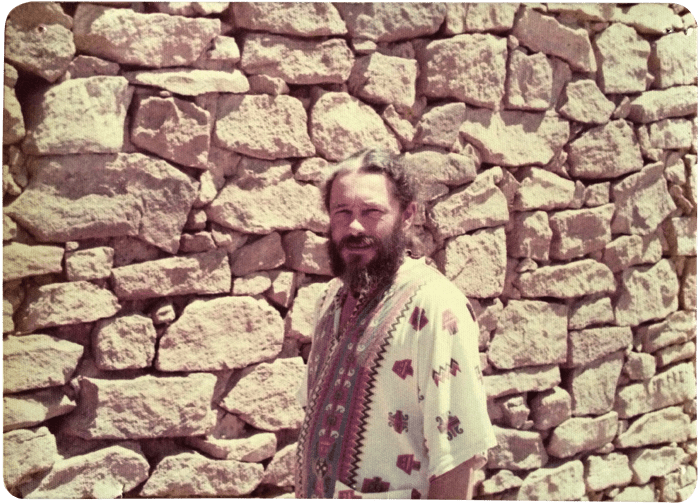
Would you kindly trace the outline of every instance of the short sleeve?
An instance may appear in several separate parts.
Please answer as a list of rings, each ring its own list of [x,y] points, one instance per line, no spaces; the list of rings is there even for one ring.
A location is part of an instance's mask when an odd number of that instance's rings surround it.
[[[435,288],[424,290],[419,309],[428,329],[420,332],[417,355],[419,392],[424,420],[424,434],[429,460],[429,475],[431,479],[447,472],[476,455],[497,444],[487,410],[478,350],[478,327],[468,300],[451,284],[446,285],[442,282]]]

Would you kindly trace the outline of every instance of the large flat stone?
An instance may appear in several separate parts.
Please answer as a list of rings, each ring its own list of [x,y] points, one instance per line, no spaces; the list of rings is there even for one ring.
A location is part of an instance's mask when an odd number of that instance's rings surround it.
[[[157,70],[124,72],[123,76],[132,84],[155,87],[180,95],[189,96],[197,96],[208,93],[244,93],[249,91],[250,87],[247,77],[239,70],[225,71],[185,68],[170,68]]]
[[[576,186],[574,182],[543,169],[532,167],[526,167],[517,174],[519,183],[514,193],[513,208],[519,211],[563,209],[570,207],[575,196]]]
[[[277,311],[265,301],[243,296],[237,297],[222,297],[210,300],[196,300],[186,306],[181,316],[166,329],[160,340],[158,354],[155,365],[159,371],[213,371],[240,368],[276,357],[281,350],[284,331],[282,319]]]
[[[215,436],[197,437],[188,437],[185,441],[188,445],[197,449],[208,455],[217,459],[228,459],[253,463],[263,461],[273,457],[276,451],[277,439],[274,433],[268,432],[263,433],[257,433],[245,438],[236,438],[232,439],[224,438],[216,438]]]
[[[353,66],[348,83],[349,90],[356,96],[371,103],[380,104],[391,104],[404,109],[412,107],[416,98],[416,81],[418,73],[418,64],[415,60],[393,56],[385,55],[378,52],[358,58]]]
[[[525,272],[518,276],[514,282],[515,287],[519,290],[523,297],[544,297],[569,298],[604,293],[613,293],[616,289],[616,284],[612,271],[602,264],[592,259],[585,259],[562,265],[543,266],[531,272]]]
[[[603,249],[611,239],[610,222],[614,212],[614,205],[609,204],[590,209],[570,210],[557,212],[550,215],[549,220],[549,225],[552,230],[552,236],[550,252],[550,258],[557,260],[566,260],[583,256],[595,251]]]
[[[76,407],[76,403],[63,392],[59,386],[39,390],[34,392],[3,396],[3,431],[7,432],[15,429],[33,427],[51,418],[69,413]]]
[[[508,108],[525,110],[542,111],[548,109],[552,100],[553,80],[553,66],[544,53],[538,52],[530,55],[523,49],[517,49],[510,52],[510,58],[508,64],[509,79],[506,80],[506,100]]]
[[[603,357],[585,366],[576,368],[566,376],[564,386],[572,397],[572,415],[577,416],[598,415],[607,413],[613,409],[617,383],[620,376],[624,360],[624,351],[622,350]]]
[[[62,426],[65,433],[84,439],[123,439],[173,437],[206,435],[216,424],[216,413],[211,404],[217,379],[214,374],[194,373],[184,377],[169,377],[143,376],[132,379],[102,379],[86,377],[79,377],[80,394],[77,407],[64,421]]]
[[[593,37],[593,44],[599,65],[598,72],[598,79],[601,90],[606,94],[642,92],[646,90],[646,78],[648,70],[648,60],[651,50],[650,43],[639,34],[633,27],[620,23],[613,23],[604,30]]]
[[[143,299],[171,295],[228,293],[231,289],[231,274],[227,252],[221,248],[212,251],[185,256],[173,257],[139,263],[116,268],[112,270],[115,294],[121,299]]]
[[[576,367],[586,365],[599,358],[621,349],[631,346],[633,338],[631,329],[628,327],[599,327],[576,331],[573,330],[569,332],[566,365],[570,367]]]
[[[179,246],[180,236],[196,194],[194,180],[166,162],[139,153],[127,154],[122,153],[113,155],[93,155],[48,156],[35,159],[31,168],[34,175],[22,195],[6,208],[6,213],[40,240],[61,242],[102,237],[134,236],[174,254]],[[118,191],[106,187],[120,187]]]
[[[569,166],[569,171],[572,176],[585,179],[606,179],[641,170],[643,166],[643,161],[639,144],[633,129],[625,120],[618,119],[601,126],[595,127],[585,132],[567,146]]]
[[[93,344],[92,349],[96,365],[102,370],[117,370],[147,368],[152,364],[156,349],[157,334],[151,318],[140,314],[131,314],[98,321],[93,332]]]
[[[669,117],[678,117],[696,113],[698,102],[698,95],[696,86],[675,86],[670,88],[662,90],[652,90],[643,92],[638,96],[631,99],[630,108],[628,119],[635,122],[646,123],[657,121]]]
[[[693,311],[677,311],[672,313],[664,320],[658,323],[651,324],[638,327],[636,331],[637,336],[641,339],[643,352],[653,353],[662,348],[672,345],[686,342],[696,337],[697,325],[696,313]]]
[[[522,486],[518,489],[517,500],[543,500],[547,501],[558,500],[580,500],[585,495],[584,472],[583,463],[579,460],[573,460],[554,468],[542,468],[530,473],[524,480]]]
[[[652,42],[649,64],[650,71],[654,76],[654,86],[658,88],[667,88],[677,85],[692,85],[696,83],[698,70],[697,30],[690,30],[686,32],[676,32],[663,36]]]
[[[328,276],[332,275],[327,247],[328,242],[328,238],[320,236],[310,231],[298,230],[287,233],[284,237],[282,241],[286,256],[286,260],[285,265],[291,269],[311,274],[316,274]]]
[[[567,458],[582,452],[596,450],[611,442],[617,434],[618,424],[618,417],[616,412],[612,411],[604,415],[593,418],[585,418],[577,417],[568,419],[556,427],[552,432],[547,445],[547,451],[549,455],[559,458]]]
[[[245,276],[254,272],[274,269],[284,264],[286,259],[285,251],[282,245],[282,240],[279,233],[273,232],[249,244],[245,245],[235,252],[232,258],[231,268],[232,272],[235,276]]]
[[[558,386],[551,389],[535,394],[529,404],[531,408],[531,418],[534,424],[534,428],[538,430],[547,430],[560,424],[571,417],[571,397],[567,391]]]
[[[59,273],[63,271],[63,267],[62,263],[65,248],[56,246],[44,246],[40,245],[32,246],[17,242],[13,242],[3,247],[3,280],[7,282],[25,277],[53,273]]]
[[[494,431],[498,443],[496,447],[489,450],[487,468],[492,469],[529,470],[540,468],[546,465],[548,457],[540,435],[536,432],[522,431],[494,426]]]
[[[682,407],[675,406],[648,413],[641,416],[634,421],[625,432],[621,433],[615,440],[615,446],[619,448],[626,448],[675,442],[684,442],[692,435],[694,435],[695,428],[691,426],[691,418],[684,413]]]
[[[638,484],[645,484],[650,481],[652,477],[661,477],[677,469],[686,459],[687,455],[681,447],[665,446],[658,448],[642,448],[632,451],[629,456],[629,465],[633,473],[633,483]]]
[[[600,491],[613,486],[626,486],[631,482],[633,473],[629,467],[629,461],[627,455],[620,453],[614,452],[600,456],[590,455],[584,461],[586,491]]]
[[[652,266],[639,266],[630,268],[623,271],[621,281],[621,293],[615,305],[615,314],[616,324],[622,326],[636,326],[646,321],[662,319],[677,310],[678,306],[679,280],[669,260],[665,259]]]
[[[186,66],[194,62],[221,31],[221,23],[220,19],[204,18],[190,18],[159,13],[138,13],[131,9],[114,8],[92,4],[80,4],[75,12],[73,32],[77,49],[82,53],[97,56],[123,64],[158,68],[176,66]]]
[[[46,426],[34,430],[22,429],[3,434],[3,479],[7,489],[13,488],[35,476],[48,471],[59,458],[56,445],[56,440]]]
[[[239,2],[231,4],[231,10],[237,26],[244,29],[284,34],[303,37],[313,37],[335,35],[343,35],[347,33],[347,29],[336,7],[332,3],[274,2],[257,3],[253,2]]]
[[[392,42],[398,40],[414,38],[432,34],[437,32],[444,20],[446,9],[444,4],[436,3],[339,3],[335,5],[347,27],[349,36],[356,39],[367,39],[377,42]]]
[[[483,377],[485,390],[488,397],[492,398],[531,391],[543,391],[556,387],[561,381],[561,375],[558,365],[546,365],[539,367],[526,367],[491,375],[486,375]]]

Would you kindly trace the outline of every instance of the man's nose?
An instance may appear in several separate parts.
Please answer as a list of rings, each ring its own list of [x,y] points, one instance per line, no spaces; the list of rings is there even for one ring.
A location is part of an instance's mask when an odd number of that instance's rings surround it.
[[[361,223],[358,218],[353,218],[349,226],[349,230],[353,235],[357,235],[364,232],[364,227]]]

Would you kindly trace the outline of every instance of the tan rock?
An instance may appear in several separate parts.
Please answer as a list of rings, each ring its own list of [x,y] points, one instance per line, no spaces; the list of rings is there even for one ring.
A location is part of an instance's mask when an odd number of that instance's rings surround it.
[[[541,260],[545,261],[549,259],[549,252],[552,235],[552,231],[549,225],[549,219],[546,211],[533,211],[529,212],[517,212],[512,215],[511,224],[511,230],[507,234],[508,252],[509,256],[516,257],[528,257],[537,260]]]
[[[697,217],[676,217],[668,220],[666,236],[674,256],[682,255],[687,256],[696,256],[697,252]]]
[[[619,272],[629,267],[643,263],[643,257],[645,245],[644,240],[641,236],[635,235],[629,236],[621,236],[608,243],[604,249],[602,261],[615,273]]]
[[[196,68],[204,70],[210,70],[220,72],[226,72],[232,74],[237,83],[243,84],[243,80],[238,75],[238,69],[236,66],[240,60],[240,51],[237,43],[234,37],[219,35],[214,38],[210,48],[206,49],[192,65]],[[226,80],[230,83],[231,76]],[[213,77],[224,77],[219,75]],[[253,86],[249,79],[250,86]]]
[[[679,118],[666,118],[648,125],[649,131],[649,143],[652,148],[663,149],[690,149],[695,136],[692,121]]]
[[[279,233],[274,232],[240,248],[235,254],[232,261],[231,268],[232,273],[236,276],[244,276],[257,271],[273,269],[282,265],[285,263],[285,252],[282,246],[282,241]]]
[[[415,92],[418,69],[418,64],[415,60],[384,55],[379,53],[373,54],[359,58],[355,61],[348,83],[348,88],[352,94],[371,103],[382,104],[391,104],[402,107],[409,108],[414,104],[416,96]]]
[[[95,247],[87,249],[68,252],[65,257],[66,275],[69,281],[73,281],[103,279],[110,276],[113,263],[114,249],[110,247]]]
[[[509,470],[500,470],[490,478],[486,479],[481,485],[480,491],[482,495],[491,495],[500,493],[509,489],[517,488],[522,485],[522,479]],[[447,4],[451,6],[455,4]]]
[[[678,470],[673,472],[662,478],[660,499],[668,500],[683,501],[687,500],[693,493],[696,485],[697,477],[697,469],[691,465],[684,465]]]
[[[642,169],[643,163],[641,152],[633,130],[628,123],[620,119],[587,131],[578,138],[570,143],[567,148],[569,155],[569,171],[572,176],[589,179],[612,178]]]
[[[644,414],[634,421],[625,432],[621,433],[615,440],[615,446],[619,448],[627,448],[666,443],[686,441],[691,433],[690,417],[684,413],[681,407],[675,406]]]
[[[614,11],[613,20],[622,22],[632,26],[641,33],[657,35],[662,35],[683,27],[683,23],[680,18],[669,5],[659,4],[638,4]]]
[[[579,367],[590,363],[604,356],[632,345],[632,330],[628,327],[600,327],[582,330],[570,331],[568,336],[567,355],[566,366],[571,367]]]
[[[6,208],[6,213],[42,241],[65,241],[114,236],[136,236],[173,254],[179,246],[180,235],[195,196],[194,180],[164,161],[135,153],[111,155],[50,156],[38,158],[32,164],[35,175],[22,195]],[[105,186],[124,188],[118,194],[105,190]],[[114,253],[116,265],[120,253]],[[81,184],[73,183],[78,178]]]
[[[676,86],[662,90],[652,90],[643,92],[638,96],[631,100],[628,119],[640,123],[647,123],[656,121],[670,117],[679,117],[695,113],[698,105],[698,98],[695,86]]]
[[[194,62],[214,38],[220,34],[221,24],[220,19],[202,18],[193,19],[161,13],[144,14],[128,9],[117,9],[99,5],[85,4],[75,11],[73,30],[76,46],[81,53],[97,56],[124,64],[159,68],[177,66],[186,66]]]
[[[133,263],[154,260],[163,256],[161,250],[136,238],[126,236],[111,239],[110,244],[114,251],[114,257],[113,266],[121,266]]]
[[[403,153],[400,158],[405,170],[417,179],[421,181],[421,185],[438,183],[450,186],[459,186],[476,180],[480,162],[476,155],[452,153],[445,153],[436,149],[426,148],[419,148],[412,151]],[[489,179],[492,183],[499,177],[493,174],[499,170],[490,171],[481,182],[489,185]],[[417,190],[421,192],[421,186]]]
[[[334,168],[334,164],[329,163],[328,161],[320,157],[302,159],[298,164],[294,176],[297,181],[310,182],[318,185],[324,182],[328,177]]]
[[[583,256],[604,248],[611,239],[610,223],[614,210],[614,205],[609,204],[592,209],[570,210],[551,213],[549,219],[549,226],[552,230],[552,236],[550,252],[551,259],[564,260]]]
[[[419,144],[435,146],[450,149],[458,139],[460,127],[466,118],[466,113],[467,109],[464,103],[456,102],[451,103],[430,106],[420,118],[416,126],[416,131],[415,142]]]
[[[313,331],[318,313],[317,309],[320,298],[326,291],[328,287],[328,283],[312,283],[305,286],[301,286],[298,290],[292,307],[285,318],[285,337],[290,337],[298,340],[302,342],[311,342],[313,338]]]
[[[584,461],[586,491],[601,491],[611,487],[628,485],[632,480],[633,475],[628,463],[628,457],[624,454],[615,452],[600,456],[590,455]]]
[[[40,245],[32,246],[16,242],[3,246],[3,280],[7,282],[26,277],[54,273],[59,273],[63,271],[62,260],[63,262],[64,248],[56,246],[48,246]]]
[[[506,369],[566,362],[567,346],[567,310],[563,305],[527,300],[511,300],[503,310],[500,321],[491,341],[488,353],[489,360],[495,368]]]
[[[492,469],[527,470],[536,469],[546,465],[548,457],[539,433],[502,428],[494,425],[493,429],[498,443],[496,447],[489,450],[487,468]]]
[[[485,390],[488,397],[493,398],[517,393],[521,393],[531,391],[543,391],[553,388],[559,384],[561,380],[560,371],[558,365],[546,365],[539,367],[527,367],[491,375],[486,375],[483,377]]]
[[[267,298],[275,304],[285,308],[289,306],[294,298],[297,282],[295,278],[297,273],[289,271],[276,270],[269,272],[272,285],[267,294]]]
[[[115,76],[119,74],[120,69],[119,64],[92,56],[82,55],[77,55],[70,63],[62,79],[66,80],[74,78],[86,78],[100,75]]]
[[[329,3],[309,4],[305,3],[269,2],[262,3],[246,2],[231,4],[232,13],[237,27],[246,29],[304,37],[313,37],[335,35],[343,35],[347,34],[347,29],[335,6]]]
[[[556,427],[551,434],[547,447],[548,454],[558,458],[566,458],[582,452],[595,450],[611,442],[617,434],[617,413],[613,411],[594,418],[582,418],[578,417],[568,419]]]
[[[15,90],[7,86],[4,86],[3,117],[3,145],[7,145],[16,143],[20,141],[25,137],[26,131],[21,106],[16,96]]]
[[[250,494],[261,482],[263,475],[263,466],[256,463],[244,463],[234,460],[212,460],[200,454],[184,452],[179,454],[167,456],[159,462],[141,491],[140,495],[147,498],[220,497],[240,496]]]
[[[599,124],[605,124],[610,118],[616,107],[614,102],[607,99],[593,80],[586,79],[568,83],[564,92],[564,104],[558,108],[559,113],[565,117],[582,123]]]
[[[255,427],[269,431],[276,431],[288,428],[300,428],[304,413],[296,398],[295,394],[301,383],[302,377],[306,371],[306,366],[300,356],[295,358],[279,359],[270,364],[262,363],[256,366],[250,373],[243,377],[223,400],[220,405],[225,409],[240,416],[243,420]]]
[[[647,61],[652,50],[649,42],[636,32],[634,28],[621,23],[614,23],[607,28],[593,37],[593,44],[599,64],[598,73],[598,79],[601,89],[605,94],[642,92],[646,90]]]
[[[615,316],[617,324],[623,326],[633,326],[649,320],[662,319],[678,309],[678,302],[679,282],[671,264],[668,260],[663,260],[652,266],[640,266],[627,269],[622,273],[621,286],[621,294],[615,306]]]
[[[269,484],[280,487],[289,487],[295,485],[296,455],[297,447],[297,442],[287,446],[278,451],[270,463],[266,468],[262,483]]]
[[[22,489],[22,496],[26,498],[50,499],[85,498],[113,498],[120,497],[148,478],[149,468],[148,462],[142,453],[120,446],[112,446],[82,455],[56,461],[51,470],[41,481],[38,486],[30,490]]]
[[[75,402],[66,396],[59,386],[28,393],[17,395],[7,395],[3,397],[3,431],[7,432],[13,430],[32,427],[54,417],[66,414],[73,410],[76,406]]]
[[[667,88],[677,85],[692,85],[697,83],[697,28],[684,32],[671,33],[654,40],[651,44],[651,52],[649,60],[649,69],[654,77],[654,87],[661,88]]]
[[[505,39],[488,34],[466,34],[430,42],[418,50],[416,56],[421,68],[418,80],[418,90],[430,98],[451,98],[473,105],[493,109],[500,103],[505,91],[507,48]]]
[[[614,322],[614,313],[611,301],[609,297],[595,298],[584,298],[576,302],[570,306],[568,328],[571,330],[578,330],[583,329],[591,325],[604,324],[610,324]]]
[[[285,265],[289,268],[306,273],[330,276],[332,275],[327,248],[328,238],[322,237],[310,231],[296,230],[286,234],[283,239],[283,245],[286,256],[286,260]]]
[[[697,307],[697,261],[696,257],[689,257],[686,259],[685,268],[681,279],[679,300],[681,309],[693,311],[696,311]]]
[[[571,28],[559,22],[556,18],[542,14],[531,8],[525,8],[515,22],[514,27],[511,33],[517,38],[520,43],[535,52],[540,52],[563,59],[575,70],[589,72],[596,70],[596,59],[587,32],[582,28]]]
[[[390,42],[430,35],[437,32],[444,20],[446,8],[444,4],[434,3],[341,3],[335,5],[347,27],[349,36],[354,39],[367,39],[377,42]]]
[[[629,418],[644,413],[683,403],[694,398],[696,394],[696,388],[693,367],[691,363],[680,363],[658,374],[646,382],[629,384],[619,388],[616,395],[614,408],[621,418]]]
[[[589,207],[601,206],[610,202],[610,182],[604,182],[602,183],[593,184],[586,186],[584,194],[584,206]]]
[[[214,371],[239,368],[276,357],[281,350],[284,333],[283,323],[279,313],[264,300],[256,300],[250,297],[229,296],[206,300],[196,300],[187,305],[179,319],[169,326],[161,337],[155,367],[162,371]]]
[[[131,99],[132,91],[123,77],[97,76],[84,79],[72,79],[49,88],[33,101],[25,113],[27,134],[22,144],[22,148],[25,153],[36,155],[86,153],[116,153],[122,151],[126,113]]]
[[[314,154],[315,150],[307,131],[307,116],[302,104],[298,99],[284,95],[277,96],[261,95],[226,95],[219,98],[214,139],[222,147],[249,156],[266,159],[275,159],[289,157],[306,157]],[[258,119],[262,116],[267,117],[263,124]]]
[[[622,371],[628,376],[630,380],[645,381],[652,378],[656,372],[656,360],[653,355],[646,353],[631,352],[628,356]]]
[[[47,427],[41,427],[35,430],[22,429],[3,434],[3,479],[7,489],[13,488],[26,481],[32,477],[48,471],[59,458],[56,445],[56,440]]]
[[[117,370],[147,368],[151,366],[156,350],[157,334],[151,318],[138,314],[132,314],[101,320],[96,323],[93,335],[93,344],[92,348],[96,364],[101,370]]]
[[[216,459],[228,459],[251,463],[260,462],[273,457],[276,451],[277,439],[274,433],[265,432],[267,433],[257,433],[245,438],[228,439],[222,438],[222,439],[211,436],[203,437],[190,437],[185,439],[185,443],[190,446],[195,448]]]
[[[510,30],[513,26],[515,15],[519,6],[513,3],[483,4],[474,3],[465,5],[464,26],[464,31],[470,32],[475,31],[501,32]]]
[[[246,157],[242,157],[237,167],[235,182],[238,186],[244,189],[262,188],[268,185],[275,185],[283,181],[293,177],[292,168],[292,163],[287,160],[281,160],[271,161]]]
[[[229,293],[231,289],[231,273],[228,261],[228,257],[225,250],[219,249],[211,251],[187,256],[167,258],[119,267],[112,270],[112,275],[115,292],[120,299],[142,299],[172,295]]]
[[[667,474],[677,469],[686,458],[685,452],[679,447],[664,446],[659,448],[642,448],[632,451],[629,456],[629,465],[633,473],[633,483],[638,484],[645,484],[653,477],[659,477]]]
[[[446,245],[445,274],[467,297],[485,298],[499,296],[503,290],[505,284],[506,262],[506,240],[503,226],[479,230],[470,235],[458,236],[449,240]]]
[[[352,52],[343,39],[331,38],[322,42],[303,40],[266,33],[249,33],[245,38],[240,66],[248,74],[260,74],[280,78],[289,84],[306,85],[329,83],[341,84],[347,80],[353,67],[354,59]]]
[[[5,29],[5,59],[19,69],[41,77],[49,82],[53,82],[63,75],[75,54],[76,48],[71,31],[72,25],[72,19],[63,12],[59,4],[55,2],[46,2],[45,4],[35,3],[22,4],[12,9],[7,18]]]
[[[77,281],[68,283],[55,283],[33,288],[28,292],[26,301],[16,318],[18,330],[24,333],[29,333],[41,328],[78,323],[85,323],[112,316],[121,308],[117,298],[108,290],[100,287],[88,281]]]
[[[255,272],[239,278],[235,278],[233,282],[232,295],[245,296],[254,296],[262,294],[270,288],[272,284],[270,276],[267,272]]]
[[[531,112],[505,111],[496,112],[482,108],[480,109],[467,109],[466,119],[460,128],[460,134],[467,140],[475,145],[480,152],[483,162],[508,166],[518,166],[531,164],[542,165],[547,164],[568,140],[569,130],[568,122],[552,115]]]
[[[313,106],[310,115],[309,128],[312,141],[319,154],[331,161],[338,161],[346,158],[358,151],[365,148],[382,148],[398,154],[400,149],[400,144],[376,111],[368,105],[346,93],[338,92],[327,92],[320,97]]]
[[[415,127],[411,122],[401,116],[394,105],[390,104],[384,108],[381,114],[382,118],[394,133],[404,148],[409,149],[415,147],[414,139],[415,135]]]
[[[207,93],[244,93],[250,91],[250,86],[246,77],[240,70],[236,69],[229,71],[221,71],[210,69],[171,68],[158,70],[124,72],[124,76],[132,84],[155,87],[180,95],[189,96],[198,96]]]
[[[616,288],[615,280],[611,271],[605,266],[592,259],[584,259],[563,265],[543,266],[532,272],[525,272],[517,277],[514,284],[524,297],[542,297],[571,298],[580,296],[614,292]]]
[[[530,473],[523,481],[523,485],[518,489],[517,499],[522,500],[579,500],[585,495],[584,472],[583,462],[577,460],[573,460],[554,468],[542,468]]]
[[[564,386],[572,397],[572,416],[602,415],[612,410],[615,397],[617,383],[621,372],[624,360],[624,351],[617,352],[607,355],[585,366],[575,368],[570,374],[566,376]]]
[[[526,110],[547,110],[552,100],[553,76],[553,69],[544,53],[540,52],[529,55],[522,49],[516,49],[510,53],[508,65],[508,78],[505,84],[507,108]]]
[[[216,424],[216,413],[211,404],[216,378],[213,374],[193,373],[183,377],[159,377],[146,375],[132,379],[101,379],[82,376],[78,378],[80,393],[76,410],[64,419],[63,432],[84,439],[119,439],[173,437],[206,435]]]
[[[281,78],[264,75],[253,75],[249,77],[250,91],[253,94],[269,94],[275,96],[283,94],[289,94],[289,88],[286,82]]]
[[[194,233],[182,233],[180,240],[180,247],[178,251],[181,253],[199,253],[213,250],[217,247],[211,232],[202,231]]]
[[[233,253],[246,243],[248,239],[248,235],[223,226],[215,222],[211,222],[212,236],[217,247],[225,249],[228,253]]]
[[[636,486],[632,485],[625,488],[613,497],[611,501],[636,502],[652,502],[656,500],[656,493],[653,482],[642,486]]]
[[[657,367],[661,368],[679,361],[695,359],[696,350],[696,346],[694,342],[690,341],[683,344],[669,346],[660,350],[655,353],[656,363]]]
[[[534,428],[538,430],[546,430],[555,427],[571,417],[571,397],[567,391],[557,386],[551,389],[536,394],[530,403],[532,412],[531,416],[534,424]]]

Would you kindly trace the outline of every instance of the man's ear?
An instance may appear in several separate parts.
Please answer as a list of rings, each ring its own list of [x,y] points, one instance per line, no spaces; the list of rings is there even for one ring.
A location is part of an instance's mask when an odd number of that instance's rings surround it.
[[[402,215],[402,226],[404,231],[408,231],[412,227],[413,223],[417,210],[417,204],[415,201],[408,204]]]

